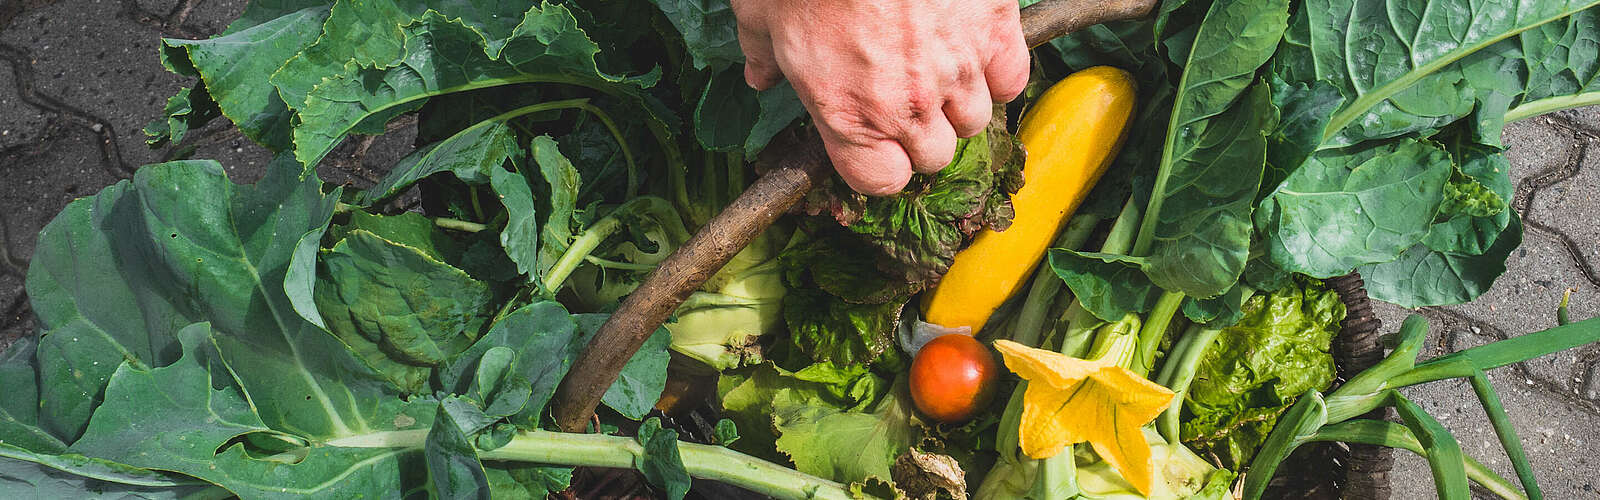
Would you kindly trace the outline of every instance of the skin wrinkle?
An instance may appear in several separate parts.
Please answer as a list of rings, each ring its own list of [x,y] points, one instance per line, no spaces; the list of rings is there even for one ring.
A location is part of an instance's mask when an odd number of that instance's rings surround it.
[[[783,0],[735,0],[732,5],[739,22],[740,44],[747,57],[746,80],[753,88],[766,89],[787,78],[814,120],[837,171],[854,190],[873,195],[889,195],[901,190],[914,172],[935,173],[954,157],[957,137],[977,135],[989,121],[993,103],[1009,101],[1025,86],[1029,68],[1028,53],[1022,39],[1016,2],[1004,0],[965,0],[860,2],[856,0],[822,0],[799,2]]]

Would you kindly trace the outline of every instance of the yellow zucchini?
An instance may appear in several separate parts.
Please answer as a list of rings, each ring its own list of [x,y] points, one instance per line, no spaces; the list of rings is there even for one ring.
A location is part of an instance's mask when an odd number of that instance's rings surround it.
[[[1053,85],[1025,112],[1017,135],[1027,153],[1023,172],[1025,184],[1012,198],[1016,215],[1007,231],[982,230],[968,247],[961,250],[935,290],[926,296],[923,305],[924,321],[951,328],[970,327],[975,334],[1006,299],[1021,289],[1060,230],[1114,158],[1121,145],[1135,105],[1135,85],[1130,75],[1123,70],[1102,66],[1081,70]]]

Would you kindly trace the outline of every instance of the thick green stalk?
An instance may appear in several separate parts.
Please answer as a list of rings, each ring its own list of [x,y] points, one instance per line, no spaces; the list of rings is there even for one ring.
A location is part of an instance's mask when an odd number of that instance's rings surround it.
[[[1184,293],[1168,291],[1162,294],[1154,308],[1144,321],[1143,327],[1139,333],[1139,341],[1134,360],[1129,369],[1141,376],[1147,376],[1153,366],[1154,360],[1161,341],[1180,307],[1185,297]]]
[[[624,221],[621,216],[635,213],[646,214],[658,214],[655,218],[669,234],[668,236],[679,241],[687,240],[689,235],[672,204],[666,200],[655,196],[641,196],[624,203],[579,235],[546,274],[544,279],[546,290],[552,293],[558,290],[570,274],[606,239],[623,227]]]
[[[1078,358],[1086,358],[1095,340],[1095,332],[1105,323],[1086,310],[1076,299],[1072,303],[1064,313],[1058,324],[1065,325],[1062,329],[1062,337],[1059,352],[1066,355]]]
[[[736,452],[725,447],[679,442],[678,449],[684,466],[693,477],[726,483],[777,498],[798,500],[811,498],[844,499],[856,498],[844,485]],[[521,462],[556,465],[614,468],[635,468],[646,453],[634,438],[599,434],[562,433],[536,430],[518,432],[507,445],[491,450],[478,451],[480,460]],[[334,444],[348,447],[423,448],[429,430],[387,431],[382,435]]]
[[[1134,198],[1130,197],[1125,203],[1108,234],[1099,253],[1114,254],[1125,254],[1133,247],[1142,216]]]
[[[1329,425],[1319,431],[1307,441],[1324,441],[1366,444],[1404,449],[1425,457],[1426,453],[1421,444],[1407,428],[1397,423],[1377,420],[1353,420],[1344,423]],[[1470,456],[1463,455],[1463,461],[1468,478],[1506,500],[1529,500],[1510,481],[1500,476]]]
[[[1158,419],[1157,428],[1170,443],[1178,443],[1181,406],[1198,370],[1200,361],[1222,330],[1193,325],[1185,333],[1183,337],[1168,356],[1159,382],[1175,392],[1174,401]],[[1242,291],[1244,300],[1248,300],[1255,292],[1246,286]]]
[[[1015,316],[1011,338],[1015,342],[1032,347],[1038,347],[1043,333],[1050,309],[1064,285],[1047,263],[1038,263],[1030,287],[1019,313]],[[1056,248],[1064,248],[1075,249],[1083,246],[1101,219],[1097,216],[1087,214],[1073,216],[1052,246]]]
[[[1578,94],[1552,97],[1524,103],[1508,111],[1505,116],[1505,122],[1508,123],[1565,109],[1594,105],[1600,105],[1600,92],[1589,92]]]
[[[1501,444],[1510,459],[1528,498],[1532,500],[1543,500],[1542,491],[1537,482],[1521,442],[1500,399],[1485,373],[1479,370],[1469,380],[1494,429]]]
[[[434,224],[441,228],[474,233],[488,229],[487,225],[449,218],[439,217],[433,219]]]
[[[1169,443],[1178,443],[1180,436],[1180,416],[1183,402],[1198,369],[1200,360],[1209,347],[1220,333],[1221,329],[1204,328],[1197,325],[1190,328],[1183,340],[1187,349],[1174,349],[1165,365],[1173,367],[1172,373],[1162,383],[1175,393],[1173,403],[1157,418],[1157,429]]]

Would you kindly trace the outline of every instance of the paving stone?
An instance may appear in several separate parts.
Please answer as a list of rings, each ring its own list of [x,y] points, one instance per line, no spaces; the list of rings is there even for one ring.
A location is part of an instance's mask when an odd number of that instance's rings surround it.
[[[1600,133],[1600,106],[1588,106],[1586,107],[1564,110],[1553,114],[1557,116],[1570,120],[1588,130],[1596,133]]]
[[[1541,118],[1513,122],[1505,127],[1502,142],[1507,148],[1506,155],[1513,167],[1510,177],[1514,186],[1521,186],[1524,180],[1565,164],[1578,153],[1578,141],[1570,131],[1561,128]]]
[[[0,59],[0,150],[35,141],[42,135],[50,118],[47,113],[23,102],[17,91],[17,87],[12,70],[4,59]]]
[[[167,99],[188,83],[185,78],[169,73],[160,65],[157,53],[159,34],[154,28],[124,15],[110,15],[122,10],[114,0],[79,0],[57,3],[24,13],[0,34],[0,42],[25,48],[32,61],[35,90],[83,113],[98,118],[111,128],[124,163],[130,167],[151,163],[159,154],[147,148],[141,130],[150,121],[160,116]],[[83,15],[86,11],[107,13],[103,15]]]
[[[1584,254],[1590,263],[1600,262],[1600,225],[1594,224],[1594,218],[1581,216],[1584,209],[1594,206],[1596,200],[1600,200],[1600,140],[1584,138],[1589,144],[1581,158],[1575,158],[1574,164],[1579,168],[1576,174],[1535,193],[1529,207],[1529,218],[1564,234],[1572,239],[1571,243]]]
[[[84,129],[68,128],[63,135],[38,148],[37,155],[15,159],[17,163],[3,171],[8,189],[0,189],[0,216],[7,217],[9,233],[9,247],[22,259],[29,259],[33,252],[38,231],[72,200],[94,194],[118,180],[103,167],[97,146],[98,137]]]

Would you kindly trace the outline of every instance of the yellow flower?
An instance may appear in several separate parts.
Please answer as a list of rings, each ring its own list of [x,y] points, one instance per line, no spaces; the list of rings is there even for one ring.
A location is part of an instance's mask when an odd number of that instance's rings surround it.
[[[1152,487],[1153,475],[1150,449],[1141,428],[1162,412],[1173,401],[1173,392],[1117,365],[1113,359],[1086,360],[999,339],[995,344],[1009,369],[1028,381],[1018,437],[1020,448],[1029,456],[1036,459],[1048,458],[1061,452],[1069,445],[1088,441],[1095,451],[1142,493],[1148,495]]]

